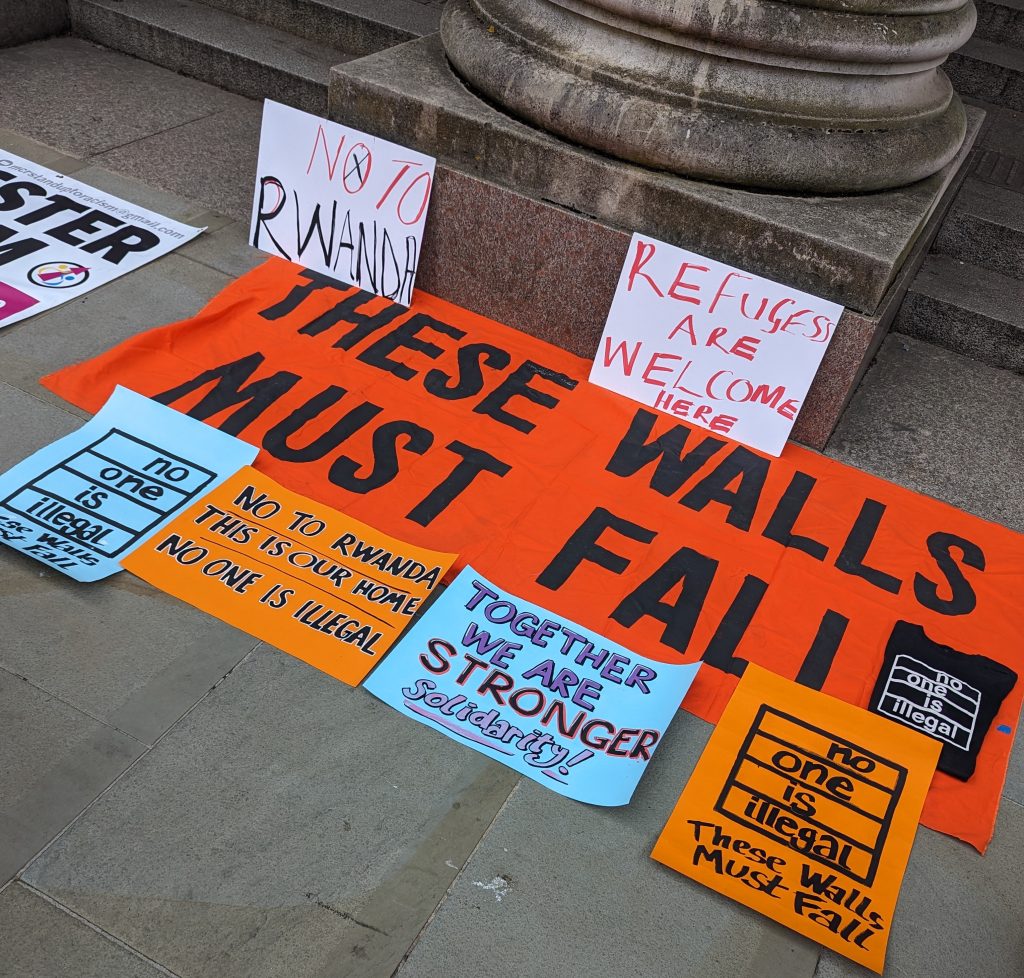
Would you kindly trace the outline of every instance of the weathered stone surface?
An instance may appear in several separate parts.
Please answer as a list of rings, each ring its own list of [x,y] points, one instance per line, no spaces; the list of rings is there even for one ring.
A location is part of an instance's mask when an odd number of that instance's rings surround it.
[[[1024,807],[1004,800],[993,841],[983,858],[962,842],[919,828],[897,907],[886,962],[886,974],[940,978],[971,978],[1019,973],[1024,957],[1024,930],[1018,925],[1024,914],[1024,890],[1019,883],[1018,859],[1024,845]],[[824,948],[815,978],[858,978],[866,973],[862,967]]]
[[[89,156],[232,106],[234,97],[211,86],[175,75],[157,67],[104,49],[79,38],[63,37],[5,50],[0,58],[0,124],[71,155]],[[54,97],[68,78],[75,78],[74,110],[70,112],[67,100]]]
[[[236,95],[231,107],[201,119],[145,137],[97,156],[96,161],[104,166],[133,176],[153,186],[158,186],[203,203],[210,208],[233,219],[248,222],[251,210],[262,115],[262,104]],[[184,167],[181,160],[196,161]]]
[[[575,804],[526,779],[520,783],[454,884],[444,904],[419,939],[396,978],[437,978],[444,975],[472,975],[478,978],[505,978],[511,974],[619,978],[630,976],[705,978],[744,976],[763,978],[813,978],[819,950],[817,945],[650,859],[650,852],[712,731],[708,724],[682,712],[674,720],[628,806],[613,808]],[[494,948],[519,948],[516,968]]]
[[[332,0],[205,0],[208,4],[222,8],[247,19],[272,26],[296,35],[326,43],[357,57],[439,30],[442,1],[424,2],[417,0]]]
[[[894,328],[898,331],[941,346],[989,365],[1024,373],[1024,280],[941,255],[931,255],[915,279],[895,320]]]
[[[1019,477],[1020,461],[1024,456],[1024,430],[1020,406],[1024,401],[1024,377],[1005,370],[999,370],[914,339],[893,333],[887,340],[828,445],[827,454],[846,463],[939,499],[979,516],[1024,532],[1024,484]]]
[[[510,118],[469,92],[451,72],[437,37],[427,37],[332,69],[330,112],[334,119],[437,156],[442,163],[623,230],[637,230],[833,300],[862,313],[874,314],[930,217],[937,209],[974,137],[981,116],[972,107],[968,138],[960,156],[937,175],[900,190],[841,197],[800,196],[760,193],[686,179],[609,158],[564,141]]]
[[[590,359],[596,351],[631,236],[625,232],[444,166],[437,166],[416,283],[417,287]]]
[[[74,0],[70,0],[73,31],[86,38],[252,98],[269,97],[319,115],[324,112],[329,66],[347,60],[348,54],[316,41],[298,37],[268,26],[257,24],[194,0]]]
[[[934,246],[934,252],[977,265],[1004,276],[1019,279],[1024,278],[1024,193],[968,178],[945,220]],[[1024,185],[1024,164],[1021,164],[1021,180]]]
[[[71,973],[77,978],[161,978],[161,971],[21,884],[15,884],[0,892],[0,934],[4,934],[4,952],[0,960],[0,978],[67,978]]]
[[[69,29],[68,0],[0,0],[0,48],[15,45],[61,33]]]
[[[1024,110],[1024,50],[1007,44],[979,38],[973,38],[949,59],[947,70],[957,90],[968,96],[1000,104],[1014,110]]]
[[[0,668],[0,712],[4,726],[2,762],[3,791],[0,795],[0,887],[5,883],[90,803],[146,749],[141,742],[89,716],[6,669]]]
[[[561,137],[642,164],[701,179],[787,191],[840,193],[869,191],[908,184],[934,174],[955,156],[966,132],[963,107],[938,65],[969,38],[976,21],[971,0],[923,0],[901,7],[873,2],[836,5],[830,0],[622,0],[450,0],[441,26],[448,59],[470,86],[507,111]]]
[[[517,780],[515,773],[405,718],[361,689],[353,689],[283,653],[262,647],[250,655],[25,873],[28,882],[177,974],[194,978],[290,978],[305,976],[376,978],[391,975]]]

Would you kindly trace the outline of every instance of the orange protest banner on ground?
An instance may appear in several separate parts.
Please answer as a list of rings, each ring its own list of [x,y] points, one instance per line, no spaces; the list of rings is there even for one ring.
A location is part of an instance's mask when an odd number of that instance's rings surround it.
[[[881,974],[896,903],[925,797],[941,748],[935,740],[752,666],[745,673],[651,854],[654,859]]]
[[[354,686],[358,684],[400,635],[452,563],[455,557],[405,544],[324,505],[287,490],[253,468],[245,468],[187,510],[123,562],[124,568],[162,589]]]
[[[409,310],[274,258],[229,286],[194,318],[134,337],[94,360],[44,378],[49,388],[81,407],[96,411],[118,382],[261,447],[255,467],[289,488],[419,546],[453,553],[501,586],[656,661],[704,663],[684,707],[715,722],[749,661],[858,706],[867,706],[898,621],[919,625],[935,643],[997,661],[1020,674],[1024,668],[1024,619],[1017,604],[1024,589],[1024,537],[791,444],[775,459],[662,415],[587,382],[589,363],[556,347],[420,292]],[[938,773],[923,814],[924,823],[984,848],[992,833],[1024,688],[1019,681],[999,706],[968,781]]]

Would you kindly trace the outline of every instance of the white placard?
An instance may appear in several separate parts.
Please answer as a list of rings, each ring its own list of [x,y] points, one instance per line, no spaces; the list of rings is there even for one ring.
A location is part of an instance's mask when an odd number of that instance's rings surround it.
[[[626,257],[589,380],[707,430],[777,457],[782,451],[844,307],[640,234],[634,234]]]
[[[266,99],[264,107],[250,237],[253,246],[406,306],[411,302],[436,160],[404,147]]]
[[[0,328],[67,302],[171,251],[198,235],[204,229],[188,226],[0,149]]]

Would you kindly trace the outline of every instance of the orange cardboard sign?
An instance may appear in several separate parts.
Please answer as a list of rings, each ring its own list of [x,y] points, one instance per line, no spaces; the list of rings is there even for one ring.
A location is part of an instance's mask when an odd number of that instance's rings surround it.
[[[745,673],[651,854],[654,859],[881,974],[894,911],[924,800],[941,748],[935,740],[752,666]]]
[[[452,563],[455,555],[434,552],[400,542],[335,510],[287,490],[253,468],[244,468],[186,511],[122,562],[125,568],[154,585],[282,649],[346,683],[357,685],[400,635]]]
[[[453,553],[504,588],[654,660],[704,663],[683,705],[715,722],[749,662],[856,705],[867,706],[897,621],[921,625],[933,641],[1024,671],[1024,619],[1017,604],[1024,589],[1024,537],[789,443],[780,458],[770,458],[587,383],[588,362],[554,346],[420,292],[409,310],[274,258],[230,285],[194,318],[135,336],[96,359],[45,378],[49,388],[81,407],[96,411],[118,382],[261,447],[255,467],[285,486],[419,546]],[[937,774],[923,817],[926,824],[984,848],[991,836],[1024,691],[1019,681],[1000,706],[968,782]]]

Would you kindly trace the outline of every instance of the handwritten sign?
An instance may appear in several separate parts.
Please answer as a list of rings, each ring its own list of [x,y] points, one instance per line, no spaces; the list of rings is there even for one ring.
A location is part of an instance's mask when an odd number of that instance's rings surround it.
[[[100,412],[79,430],[43,448],[0,476],[0,541],[80,581],[96,581],[119,571],[121,559],[191,502],[255,458],[256,448],[118,386]]]
[[[820,693],[809,690],[752,666],[737,688],[652,853],[653,858],[880,973],[902,878],[908,861],[919,816],[939,755],[939,745],[926,737]]]
[[[69,301],[147,263],[196,237],[203,230],[185,225],[0,149],[0,328]]]
[[[508,593],[467,567],[417,622],[396,650],[369,677],[365,688],[397,710],[573,799],[602,805],[626,805],[700,665],[671,665],[652,662],[570,621]]]
[[[126,569],[164,590],[278,647],[346,683],[356,686],[399,636],[453,562],[455,556],[425,550],[397,541],[335,510],[287,490],[256,470],[246,467],[185,512],[125,561]]]
[[[436,160],[413,150],[266,99],[264,108],[251,227],[251,245],[408,306],[411,302]]]
[[[633,235],[589,380],[673,416],[775,456],[780,455],[841,314],[841,306],[654,239]]]

